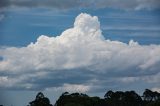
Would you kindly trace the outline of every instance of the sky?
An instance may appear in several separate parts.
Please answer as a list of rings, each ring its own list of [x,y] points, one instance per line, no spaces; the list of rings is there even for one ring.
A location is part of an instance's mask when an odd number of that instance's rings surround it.
[[[76,92],[86,93],[92,96],[98,96],[103,97],[108,90],[134,90],[140,94],[147,88],[156,91],[160,91],[160,53],[160,0],[78,0],[15,0],[1,0],[0,3],[0,90],[0,104],[7,106],[26,106],[29,102],[33,100],[38,92],[41,91],[49,98],[52,104],[54,103],[63,92],[67,91],[71,93]]]

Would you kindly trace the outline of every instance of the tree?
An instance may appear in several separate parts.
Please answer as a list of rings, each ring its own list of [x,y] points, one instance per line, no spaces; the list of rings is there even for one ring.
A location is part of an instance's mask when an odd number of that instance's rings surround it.
[[[150,90],[149,89],[145,89],[144,94],[143,92],[143,97],[145,101],[151,102],[152,101],[154,97],[154,93]]]
[[[160,93],[156,92],[157,91],[154,92],[148,89],[146,89],[143,94],[143,98],[144,100],[143,101],[145,106],[160,106]]]
[[[104,96],[105,99],[109,99],[113,96],[114,92],[110,90],[110,91],[107,92]]]
[[[103,100],[102,100],[98,97],[89,97],[88,95],[80,93],[74,93],[70,94],[68,93],[63,93],[57,101],[56,100],[55,106],[107,106],[102,104]]]
[[[128,105],[129,106],[142,106],[142,99],[141,98],[136,92],[132,91],[126,91],[125,93],[124,102],[126,106]]]
[[[46,97],[44,96],[42,92],[39,92],[37,95],[35,100],[29,103],[30,105],[28,106],[52,106],[54,105],[50,104],[50,100]]]
[[[109,106],[141,106],[142,104],[142,100],[140,96],[133,91],[128,91],[124,92],[120,91],[112,92],[114,91],[109,91],[105,94],[104,98],[105,97],[106,104]]]

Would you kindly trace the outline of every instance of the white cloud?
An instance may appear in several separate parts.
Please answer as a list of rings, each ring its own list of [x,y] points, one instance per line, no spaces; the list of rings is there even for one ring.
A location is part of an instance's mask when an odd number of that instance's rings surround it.
[[[156,91],[160,93],[160,88],[152,88],[152,91]]]
[[[160,3],[159,0],[136,0],[138,4],[135,9],[137,10],[144,9],[148,9],[151,10],[149,9],[159,8]]]
[[[63,88],[68,90],[72,87],[63,84],[71,82],[74,83],[93,84],[97,84],[97,82],[93,83],[93,79],[101,80],[99,79],[107,80],[106,76],[111,77],[128,77],[130,82],[134,82],[134,77],[142,77],[148,75],[154,75],[158,73],[160,68],[160,45],[140,45],[132,40],[128,44],[118,41],[105,40],[101,33],[100,24],[96,16],[92,16],[82,13],[76,17],[73,28],[70,28],[64,31],[60,36],[54,37],[50,37],[43,35],[39,37],[35,43],[31,43],[26,47],[16,48],[18,47],[8,47],[0,49],[0,55],[2,58],[0,62],[0,73],[6,75],[7,79],[2,78],[0,87],[3,88],[3,82],[11,81],[15,84],[11,84],[8,88],[24,89],[37,89],[41,88],[43,89],[53,87],[58,87],[64,85]],[[76,90],[82,89],[83,91],[91,90],[87,87],[83,90],[81,86],[77,85],[73,85],[73,89],[75,87]],[[121,81],[125,83],[125,78]],[[106,84],[105,80],[103,84]],[[101,85],[102,87],[105,85]]]
[[[85,85],[81,85],[73,84],[74,85],[70,84],[64,84],[63,89],[65,90],[63,91],[76,92],[82,92],[82,93],[86,92],[90,90],[90,86]]]
[[[124,77],[122,78],[118,78],[118,80],[123,82],[124,83],[131,83],[136,81],[139,80],[139,77]]]
[[[47,91],[54,91],[58,92],[56,91],[61,92],[66,92],[75,93],[73,92],[85,93],[89,91],[90,90],[90,86],[89,85],[75,84],[64,84],[60,87],[55,87],[44,89]]]

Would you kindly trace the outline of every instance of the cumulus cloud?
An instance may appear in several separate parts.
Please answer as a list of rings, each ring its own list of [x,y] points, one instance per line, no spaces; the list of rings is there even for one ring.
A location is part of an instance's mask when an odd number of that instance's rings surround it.
[[[143,9],[156,9],[160,7],[160,3],[159,0],[126,0],[98,0],[100,1],[92,0],[84,0],[86,1],[80,0],[47,0],[44,1],[40,0],[35,0],[37,1],[29,0],[1,0],[0,3],[0,7],[4,8],[5,7],[30,7],[28,8],[33,7],[31,8],[40,7],[51,8],[60,9],[64,9],[79,8],[103,8],[107,7],[111,8],[126,9],[138,10]]]
[[[55,37],[49,37],[45,35],[40,36],[35,43],[31,43],[25,47],[1,47],[0,52],[1,59],[0,62],[0,87],[7,89],[27,89],[31,90],[52,88],[56,89],[79,91],[83,92],[101,89],[104,89],[108,87],[119,87],[127,82],[131,82],[132,83],[137,82],[140,80],[145,83],[151,83],[144,79],[144,77],[155,76],[159,73],[160,65],[160,45],[140,45],[139,43],[132,40],[127,44],[119,41],[113,41],[104,38],[101,32],[100,26],[100,22],[96,16],[91,16],[85,13],[82,13],[76,17],[73,27],[66,30],[60,35]],[[159,81],[154,83],[155,85],[159,83]],[[96,85],[97,86],[92,88],[92,85]],[[157,75],[157,79],[160,77]]]

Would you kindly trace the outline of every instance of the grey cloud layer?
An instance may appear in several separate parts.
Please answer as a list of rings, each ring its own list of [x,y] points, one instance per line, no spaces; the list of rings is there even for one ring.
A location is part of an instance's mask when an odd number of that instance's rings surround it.
[[[103,8],[107,7],[112,8],[129,9],[139,10],[140,9],[156,9],[160,7],[160,1],[158,0],[83,0],[85,1],[81,0],[44,0],[46,1],[40,0],[8,0],[1,0],[0,3],[0,7],[8,7],[12,6],[21,7],[43,7],[59,9],[63,9],[78,8],[89,8],[87,7],[94,8]]]
[[[160,45],[140,45],[132,40],[127,44],[122,42],[116,41],[105,40],[101,33],[100,24],[97,17],[83,13],[76,17],[74,24],[74,27],[66,30],[59,36],[55,37],[50,37],[43,35],[38,38],[37,42],[29,44],[27,47],[23,47],[19,48],[15,47],[8,47],[0,49],[0,55],[2,59],[0,61],[0,88],[5,89],[23,89],[34,90],[41,89],[66,90],[70,91],[73,86],[74,91],[79,91],[83,87],[82,92],[91,91],[100,91],[101,89],[112,88],[126,88],[127,85],[131,83],[139,88],[147,87],[151,86],[155,88],[159,88],[159,77],[160,61]],[[140,86],[142,82],[145,86]],[[153,77],[155,77],[153,82],[152,83]]]
[[[33,0],[35,1],[31,0],[1,0],[0,3],[0,7],[3,7],[1,8],[6,7],[14,6],[17,7],[28,7],[26,8],[30,7],[28,8],[33,7],[31,8],[40,7],[46,7],[53,8],[57,8],[62,9],[60,8],[64,9],[69,8],[73,8],[77,6],[80,6],[81,4],[79,0],[66,0],[68,1],[64,0],[44,0],[46,1],[40,0]]]

